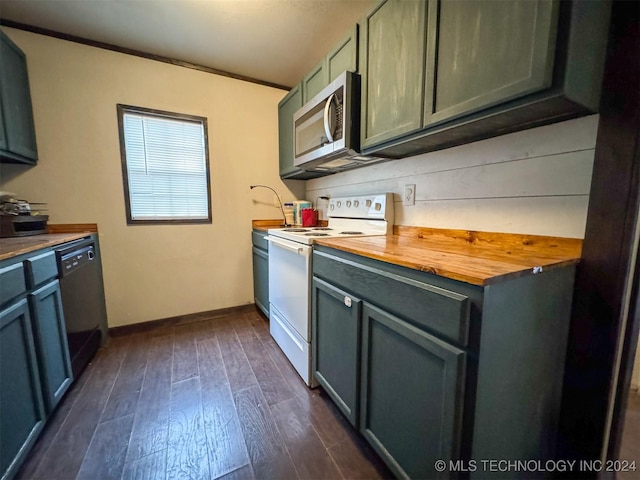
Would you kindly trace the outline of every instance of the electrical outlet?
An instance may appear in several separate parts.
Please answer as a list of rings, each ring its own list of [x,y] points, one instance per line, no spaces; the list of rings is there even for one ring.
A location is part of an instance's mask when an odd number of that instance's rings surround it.
[[[406,206],[410,206],[415,205],[415,184],[412,184],[404,186],[403,205]]]

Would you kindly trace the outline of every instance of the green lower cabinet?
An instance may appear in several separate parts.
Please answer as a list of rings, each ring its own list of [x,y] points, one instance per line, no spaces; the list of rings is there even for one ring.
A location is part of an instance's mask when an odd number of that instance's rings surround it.
[[[317,381],[331,397],[353,426],[357,428],[359,417],[359,377],[360,355],[361,300],[319,279],[313,278],[313,303],[312,308],[314,321],[312,325],[313,351],[313,371]]]
[[[268,264],[268,252],[253,246],[252,250],[253,260],[253,273],[254,295],[254,300],[256,305],[268,318],[269,314],[269,303]]]
[[[532,478],[532,472],[495,472],[484,469],[483,460],[549,460],[555,458],[566,346],[570,319],[575,266],[554,268],[535,275],[525,275],[480,287],[333,249],[318,244],[314,247],[312,316],[315,376],[340,409],[399,478],[429,479],[455,477],[459,474],[473,478]],[[442,473],[435,470],[436,460],[446,461],[446,468]],[[470,470],[470,460],[476,461],[477,471]],[[451,465],[457,466],[458,472],[450,472]]]
[[[34,332],[39,358],[39,366],[47,411],[51,412],[59,402],[73,381],[73,376],[72,372],[60,291],[60,286],[57,279],[28,295],[33,315]]]
[[[3,385],[0,391],[0,474],[3,479],[12,477],[37,437],[44,424],[45,414],[38,365],[31,328],[31,323],[27,299],[22,299],[0,313],[0,377]]]
[[[360,431],[399,478],[436,478],[447,477],[447,473],[438,473],[433,466],[437,460],[457,460],[460,446],[460,429],[464,400],[465,352],[418,329],[376,307],[364,304],[363,313],[363,323],[361,416]]]

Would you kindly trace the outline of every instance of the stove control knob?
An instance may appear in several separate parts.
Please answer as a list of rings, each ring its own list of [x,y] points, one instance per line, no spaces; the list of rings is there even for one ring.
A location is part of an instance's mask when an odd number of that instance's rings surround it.
[[[370,207],[372,203],[372,201],[370,200],[366,200],[366,207]]]
[[[342,205],[342,202],[340,201],[337,202],[337,206],[339,209]]]
[[[347,208],[350,208],[352,203],[350,200],[347,200],[346,205]]]
[[[380,211],[382,207],[381,203],[376,202],[374,208],[376,211]]]
[[[331,205],[330,203],[330,210],[333,211],[335,207],[336,206],[332,203]]]
[[[359,202],[360,201],[356,200],[354,202],[354,207],[357,208],[358,208],[359,204]]]

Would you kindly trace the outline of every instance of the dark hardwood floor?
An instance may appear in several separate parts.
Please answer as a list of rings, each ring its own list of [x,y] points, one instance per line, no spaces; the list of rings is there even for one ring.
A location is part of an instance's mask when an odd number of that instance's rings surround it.
[[[619,459],[631,462],[635,461],[636,471],[627,471],[618,473],[617,478],[623,480],[630,480],[640,478],[640,393],[632,390],[629,394],[626,412],[625,416],[624,427]]]
[[[393,478],[391,474],[320,389],[311,390],[307,388],[269,335],[267,322],[257,311],[206,319],[114,338],[102,349],[65,396],[16,478],[53,480],[82,479],[98,480],[115,479],[359,479]]]

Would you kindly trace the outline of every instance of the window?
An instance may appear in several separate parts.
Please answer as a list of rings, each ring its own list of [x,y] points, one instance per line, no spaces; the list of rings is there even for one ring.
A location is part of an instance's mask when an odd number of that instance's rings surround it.
[[[117,108],[126,210],[128,224],[197,223],[211,223],[209,170],[207,132],[207,118],[117,104]]]

